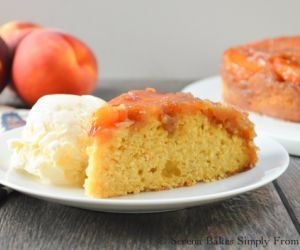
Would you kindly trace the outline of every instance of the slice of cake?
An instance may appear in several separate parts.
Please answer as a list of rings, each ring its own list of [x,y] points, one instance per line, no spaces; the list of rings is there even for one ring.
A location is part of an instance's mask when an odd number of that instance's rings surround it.
[[[152,89],[128,92],[112,100],[105,106],[99,109],[93,116],[93,124],[90,131],[91,145],[88,149],[89,163],[87,170],[87,178],[84,185],[87,195],[95,197],[109,197],[154,190],[160,190],[183,186],[188,186],[200,181],[211,182],[247,170],[254,166],[257,160],[256,149],[253,140],[255,134],[252,123],[248,119],[246,114],[238,111],[233,108],[195,98],[191,94],[181,93],[159,93]]]
[[[273,39],[269,39],[231,48],[225,51],[223,57],[222,73],[223,91],[224,100],[228,103],[235,105],[241,108],[285,120],[296,122],[300,122],[300,36],[296,37],[282,37]]]

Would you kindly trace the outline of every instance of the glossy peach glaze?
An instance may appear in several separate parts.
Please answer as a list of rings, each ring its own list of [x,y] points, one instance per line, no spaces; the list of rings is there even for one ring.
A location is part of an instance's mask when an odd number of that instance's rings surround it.
[[[215,124],[222,124],[229,133],[238,135],[244,138],[249,142],[254,138],[255,134],[252,123],[249,121],[246,113],[242,113],[231,107],[227,107],[219,103],[215,103],[205,100],[201,100],[188,93],[158,93],[155,89],[149,88],[145,90],[134,90],[113,99],[105,106],[96,111],[93,117],[93,124],[90,132],[90,136],[94,136],[107,137],[108,133],[118,128],[119,125],[125,122],[131,122],[137,125],[145,124],[149,118],[155,118],[161,121],[163,127],[171,134],[175,124],[180,115],[200,113],[208,117],[211,122]]]
[[[296,85],[300,85],[300,37],[279,37],[281,38],[269,39],[252,43],[242,46],[228,49],[224,54],[224,64],[227,71],[234,79],[238,81],[247,80],[257,73],[263,71],[275,77],[277,81],[292,83]]]

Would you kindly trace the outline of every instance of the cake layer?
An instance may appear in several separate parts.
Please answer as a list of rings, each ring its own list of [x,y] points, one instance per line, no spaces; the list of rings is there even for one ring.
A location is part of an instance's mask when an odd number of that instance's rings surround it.
[[[110,197],[151,190],[159,190],[190,185],[200,181],[213,181],[248,169],[254,166],[256,162],[256,149],[253,143],[254,132],[253,125],[247,118],[246,114],[239,112],[232,108],[197,99],[188,94],[181,93],[173,94],[162,94],[150,89],[146,91],[132,91],[113,100],[106,106],[100,109],[95,113],[93,126],[90,133],[92,143],[88,150],[89,162],[85,184],[86,193],[91,196],[98,197]]]
[[[253,158],[254,151],[253,146],[239,136],[231,134],[220,125],[212,124],[207,117],[202,114],[179,116],[172,135],[162,127],[161,122],[156,119],[150,119],[146,125],[136,130],[134,125],[118,129],[107,144],[102,143],[101,137],[95,137],[93,146],[89,148],[90,161],[87,171],[88,178],[85,183],[85,188],[88,195],[98,197],[108,197],[153,190],[161,190],[175,187],[191,185],[200,181],[213,181],[250,168],[255,162]]]

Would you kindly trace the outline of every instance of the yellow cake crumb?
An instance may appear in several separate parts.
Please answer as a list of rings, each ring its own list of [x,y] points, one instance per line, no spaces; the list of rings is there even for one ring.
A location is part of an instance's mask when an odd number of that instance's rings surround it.
[[[253,164],[251,158],[254,146],[252,140],[248,141],[241,137],[230,132],[220,124],[212,123],[204,114],[198,113],[196,114],[181,114],[178,118],[172,133],[163,128],[162,123],[155,118],[148,120],[144,126],[138,127],[133,124],[121,124],[112,136],[109,141],[103,141],[101,137],[94,137],[92,145],[88,148],[89,164],[86,172],[87,178],[84,185],[87,195],[95,197],[111,197],[151,190],[160,190],[183,186],[188,186],[200,181],[208,182],[224,178],[238,172],[251,168]]]

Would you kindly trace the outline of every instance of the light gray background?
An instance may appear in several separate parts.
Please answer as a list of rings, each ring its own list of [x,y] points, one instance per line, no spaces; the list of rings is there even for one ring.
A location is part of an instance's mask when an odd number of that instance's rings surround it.
[[[61,29],[80,38],[89,45],[96,54],[100,65],[100,78],[104,80],[149,79],[196,79],[213,75],[218,73],[222,51],[229,46],[267,37],[283,35],[300,34],[300,1],[294,0],[253,0],[249,1],[235,0],[212,0],[208,1],[194,0],[118,0],[100,0],[96,1],[70,0],[49,0],[45,1],[37,0],[0,0],[0,23],[16,19],[33,21],[44,25]]]

